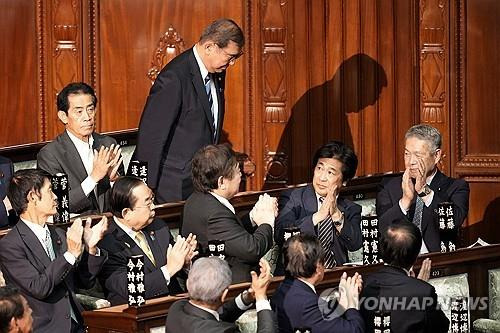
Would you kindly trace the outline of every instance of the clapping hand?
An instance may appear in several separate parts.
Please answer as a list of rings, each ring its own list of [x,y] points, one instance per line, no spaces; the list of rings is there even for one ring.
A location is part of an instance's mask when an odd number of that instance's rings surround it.
[[[94,255],[97,253],[97,245],[99,241],[103,238],[105,233],[107,230],[109,225],[107,217],[103,216],[100,221],[92,227],[91,224],[91,217],[87,218],[84,229],[83,234],[84,243],[88,250],[89,254]]]

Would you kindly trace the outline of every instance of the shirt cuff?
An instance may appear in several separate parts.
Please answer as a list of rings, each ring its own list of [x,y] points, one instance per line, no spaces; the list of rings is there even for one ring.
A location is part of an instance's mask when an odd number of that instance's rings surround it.
[[[401,210],[404,215],[407,215],[407,211],[403,208],[401,200],[399,200],[399,206]]]
[[[431,204],[433,200],[434,195],[434,191],[431,190],[431,193],[426,196],[422,198],[424,203],[426,207],[429,207]]]
[[[160,268],[162,272],[166,282],[167,286],[168,286],[170,282],[170,278],[171,278],[169,273],[166,267],[166,265],[165,265]]]
[[[262,310],[271,310],[271,308],[270,304],[268,300],[258,300],[256,303],[256,311],[258,312]]]
[[[255,227],[256,225],[255,221],[254,223],[253,214],[253,209],[252,209],[249,214],[250,221],[252,226]]]
[[[74,265],[76,261],[76,257],[68,251],[66,251],[63,255],[66,260],[69,264],[73,266]]]
[[[97,247],[96,249],[96,253],[92,256],[99,257],[101,254],[100,249]],[[90,252],[89,255],[91,255]]]
[[[242,295],[240,293],[235,299],[235,300],[237,307],[241,310],[246,310],[250,309],[253,305],[253,303],[252,303],[249,305],[245,305],[242,299]]]
[[[94,190],[94,189],[97,184],[92,178],[91,176],[88,176],[81,184],[82,189],[86,197],[87,196]]]

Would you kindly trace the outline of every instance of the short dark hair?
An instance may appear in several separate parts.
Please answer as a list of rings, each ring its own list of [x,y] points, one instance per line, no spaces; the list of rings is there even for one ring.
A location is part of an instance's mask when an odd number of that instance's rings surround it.
[[[69,109],[69,103],[68,96],[73,95],[91,95],[92,97],[94,107],[96,107],[98,101],[95,92],[91,86],[83,82],[74,82],[67,85],[61,90],[57,96],[57,110],[67,113]]]
[[[383,261],[388,264],[409,270],[415,262],[420,252],[422,244],[422,238],[421,233],[417,226],[404,220],[399,221],[394,223],[385,230],[383,230],[380,241],[380,251]]]
[[[24,307],[22,299],[19,290],[11,286],[0,287],[0,333],[5,333],[9,332],[11,318],[22,318],[24,314]]]
[[[11,203],[13,208],[19,216],[26,211],[28,204],[28,193],[32,190],[39,195],[42,187],[45,185],[46,180],[51,181],[51,175],[47,172],[41,169],[23,169],[15,172],[8,186],[7,195]]]
[[[283,248],[284,256],[284,263],[287,276],[295,278],[301,277],[304,278],[310,278],[315,274],[318,263],[323,264],[324,262],[324,251],[317,237],[306,234],[299,234],[288,239],[285,243]]]
[[[110,208],[113,215],[119,218],[123,218],[122,211],[123,209],[128,208],[132,209],[135,205],[138,198],[132,195],[133,189],[144,183],[141,179],[133,176],[122,176],[117,179],[110,191]]]
[[[245,40],[243,32],[241,29],[233,20],[225,18],[221,18],[213,22],[205,28],[200,37],[199,42],[201,45],[207,41],[212,41],[216,44],[221,48],[226,47],[230,40],[237,44],[240,49],[244,46]]]
[[[238,164],[234,151],[227,144],[220,144],[218,145],[209,145],[202,148],[195,153],[192,162],[192,170],[193,184],[196,191],[206,193],[218,188],[218,180],[221,176],[227,179],[232,179],[235,175],[234,169]]]
[[[334,158],[342,163],[342,173],[343,181],[349,181],[355,176],[358,163],[358,159],[352,148],[348,146],[342,142],[338,141],[332,141],[326,144],[325,144],[318,149],[315,153],[313,160],[313,168],[315,168],[320,158]]]

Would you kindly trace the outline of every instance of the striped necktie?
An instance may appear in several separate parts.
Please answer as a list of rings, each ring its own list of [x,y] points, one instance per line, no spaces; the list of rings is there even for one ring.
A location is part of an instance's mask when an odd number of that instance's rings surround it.
[[[416,202],[415,211],[413,219],[413,223],[421,230],[421,226],[422,220],[423,211],[424,203],[422,198],[417,196]]]
[[[214,128],[214,137],[216,136],[216,132],[217,130],[215,122],[215,118],[213,106],[213,99],[211,91],[211,81],[210,74],[207,74],[207,75],[204,80],[205,85],[205,89],[208,97],[209,105],[211,111],[213,124]]]
[[[333,241],[333,224],[331,216],[328,216],[326,219],[318,224],[318,237],[322,247],[325,253],[325,262],[324,264],[325,268],[332,268],[336,266],[336,261],[333,253],[330,248]],[[319,198],[320,203],[323,203],[324,199],[323,197]]]
[[[45,249],[47,253],[47,254],[51,261],[54,261],[56,257],[54,252],[52,243],[50,233],[48,228],[46,228],[46,234],[44,242]]]

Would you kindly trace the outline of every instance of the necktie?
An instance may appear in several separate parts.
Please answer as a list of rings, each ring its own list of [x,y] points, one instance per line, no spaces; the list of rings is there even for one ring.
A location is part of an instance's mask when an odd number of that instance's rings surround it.
[[[319,223],[318,228],[318,237],[321,244],[325,252],[325,268],[332,268],[336,266],[336,261],[334,257],[333,253],[330,248],[333,240],[333,225],[332,220],[330,215],[325,220]],[[323,203],[324,198],[320,197],[320,203]]]
[[[417,196],[416,202],[415,211],[413,219],[413,223],[421,230],[421,226],[422,218],[424,203],[422,199],[422,198]]]
[[[211,110],[212,117],[214,129],[214,136],[215,138],[217,128],[216,128],[214,111],[213,108],[213,100],[211,90],[211,86],[210,82],[211,82],[210,76],[208,73],[204,80],[205,85],[205,89],[208,97],[210,110]]]
[[[53,248],[50,233],[47,227],[46,230],[46,234],[44,242],[45,249],[47,253],[47,254],[51,261],[54,261],[56,257]]]
[[[147,256],[153,264],[154,265],[156,266],[156,263],[152,252],[146,239],[144,235],[141,231],[140,231],[136,233],[135,238],[138,242],[139,245],[142,250]]]

